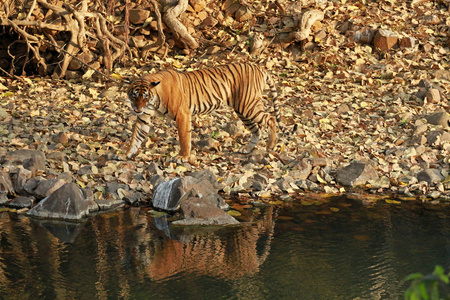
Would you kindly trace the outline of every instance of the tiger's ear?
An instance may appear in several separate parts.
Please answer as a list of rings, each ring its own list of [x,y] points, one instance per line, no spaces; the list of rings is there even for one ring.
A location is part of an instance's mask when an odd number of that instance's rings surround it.
[[[158,82],[151,82],[151,84],[153,87],[157,86],[160,82],[161,81],[156,81]]]

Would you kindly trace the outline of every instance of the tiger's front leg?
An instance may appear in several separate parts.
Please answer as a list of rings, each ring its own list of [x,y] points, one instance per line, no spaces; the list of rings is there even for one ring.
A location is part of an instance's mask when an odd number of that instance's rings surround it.
[[[184,113],[178,112],[176,119],[176,123],[179,137],[180,151],[180,155],[183,161],[187,161],[189,160],[191,149],[191,120],[192,118],[190,112]]]
[[[142,143],[147,136],[149,132],[150,128],[147,121],[148,118],[143,118],[145,117],[138,116],[136,123],[134,125],[133,132],[130,145],[126,154],[126,156],[128,159],[132,158],[136,154]]]

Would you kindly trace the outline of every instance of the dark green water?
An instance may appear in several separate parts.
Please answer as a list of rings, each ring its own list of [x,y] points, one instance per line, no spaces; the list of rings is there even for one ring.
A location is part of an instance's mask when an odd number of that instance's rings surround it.
[[[380,201],[374,205],[364,206],[361,202],[340,198],[324,204],[302,205],[297,203],[281,209],[267,209],[258,214],[244,213],[245,225],[230,228],[188,229],[173,228],[164,232],[156,227],[163,228],[164,222],[160,219],[156,224],[145,210],[136,208],[98,216],[80,225],[44,223],[11,213],[0,213],[0,299],[401,299],[405,286],[402,279],[412,272],[431,273],[437,263],[450,271],[450,206],[406,202],[391,204]]]

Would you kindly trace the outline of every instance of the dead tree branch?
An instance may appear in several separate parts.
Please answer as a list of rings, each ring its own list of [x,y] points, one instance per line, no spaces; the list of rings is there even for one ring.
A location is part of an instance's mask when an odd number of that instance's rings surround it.
[[[195,39],[188,33],[187,28],[177,19],[187,8],[188,4],[188,0],[179,0],[177,5],[164,8],[165,12],[163,19],[165,23],[169,28],[178,40],[184,44],[187,48],[195,49],[199,47],[199,45]]]

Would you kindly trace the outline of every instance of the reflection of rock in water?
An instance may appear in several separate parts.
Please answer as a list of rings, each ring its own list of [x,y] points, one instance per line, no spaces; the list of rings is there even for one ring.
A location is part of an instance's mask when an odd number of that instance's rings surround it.
[[[60,241],[66,243],[73,243],[83,227],[84,223],[74,222],[69,222],[52,220],[48,220],[30,219],[32,220],[46,229],[54,236]]]
[[[162,231],[165,235],[171,239],[179,241],[181,243],[186,244],[190,242],[193,237],[210,233],[213,233],[220,230],[224,230],[224,227],[220,226],[171,226],[171,222],[169,221],[167,216],[164,216],[156,218],[152,218],[152,221],[156,228]]]
[[[154,236],[143,243],[139,243],[142,251],[142,247],[148,248],[144,252],[152,256],[139,256],[146,267],[145,273],[154,280],[160,280],[184,271],[194,272],[210,276],[233,278],[255,273],[268,256],[275,223],[273,208],[271,207],[266,210],[261,219],[255,221],[249,224],[237,227],[187,227],[169,227],[164,218],[160,218],[153,224],[164,233],[152,231]]]
[[[195,274],[195,278],[203,276],[231,279],[255,273],[264,262],[269,254],[275,218],[271,207],[258,216],[239,226],[227,227],[174,227],[169,229],[164,223],[152,222],[147,212],[139,208],[132,207],[127,210],[98,215],[85,223],[74,223],[31,219],[27,217],[13,214],[0,214],[0,256],[2,260],[0,267],[0,288],[7,287],[1,294],[13,299],[17,290],[26,291],[27,299],[35,296],[35,287],[45,286],[48,293],[61,299],[84,298],[96,298],[100,299],[117,298],[133,298],[132,283],[153,280],[161,280],[183,272]],[[22,267],[20,275],[21,280],[9,280],[4,276],[19,260]],[[59,287],[61,282],[71,282],[73,290],[69,291]],[[176,239],[169,239],[164,231]],[[163,231],[157,230],[153,224],[157,225]],[[87,281],[96,285],[85,285]],[[87,295],[95,295],[95,297],[82,297]],[[82,273],[83,279],[79,280]]]

